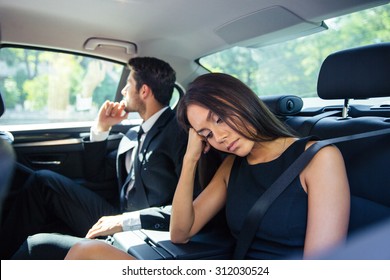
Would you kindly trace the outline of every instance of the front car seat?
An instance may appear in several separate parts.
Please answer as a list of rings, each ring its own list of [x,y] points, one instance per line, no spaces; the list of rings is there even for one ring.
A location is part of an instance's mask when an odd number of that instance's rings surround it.
[[[1,171],[0,180],[0,219],[2,214],[3,204],[4,200],[7,195],[9,187],[10,182],[12,178],[14,170],[15,158],[15,154],[13,149],[11,143],[13,139],[12,135],[8,132],[4,131],[0,131],[0,173]],[[2,116],[5,110],[4,102],[0,92],[0,117]]]

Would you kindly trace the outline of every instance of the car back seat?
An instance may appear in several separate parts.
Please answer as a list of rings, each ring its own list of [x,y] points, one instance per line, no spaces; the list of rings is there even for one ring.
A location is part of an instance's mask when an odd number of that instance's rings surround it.
[[[349,105],[350,99],[363,99],[379,97],[390,97],[390,77],[389,73],[390,63],[390,43],[381,43],[337,52],[328,56],[324,61],[320,69],[317,86],[318,96],[325,100],[340,100],[340,106],[335,106],[325,107],[318,110],[317,114],[313,115],[312,112],[303,110],[299,115],[291,117],[286,120],[286,124],[295,130],[301,136],[314,135],[324,139],[375,130],[390,127],[390,103],[382,107],[375,106]],[[311,128],[303,130],[305,121],[311,123]]]
[[[326,108],[317,116],[299,116],[288,119],[286,123],[302,134],[305,120],[309,122],[313,119],[310,130],[305,130],[306,134],[314,135],[324,139],[383,129],[390,128],[390,107],[349,106],[349,99],[361,99],[390,96],[390,43],[382,43],[341,51],[328,56],[323,63],[319,75],[317,89],[319,97],[323,99],[339,99],[345,101],[337,108]],[[350,233],[384,219],[390,217],[390,177],[388,173],[390,162],[390,134],[358,141],[341,143],[337,145],[343,154],[347,170],[352,198],[351,203]],[[333,112],[326,116],[327,110]]]

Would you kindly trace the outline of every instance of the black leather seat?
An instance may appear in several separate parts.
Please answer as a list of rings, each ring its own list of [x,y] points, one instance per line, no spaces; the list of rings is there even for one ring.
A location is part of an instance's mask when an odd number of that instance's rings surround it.
[[[328,56],[323,63],[319,75],[317,89],[319,97],[323,99],[341,99],[339,108],[330,116],[323,112],[316,116],[302,116],[290,118],[287,123],[297,130],[302,131],[304,121],[311,122],[311,128],[305,132],[325,139],[383,129],[390,128],[390,108],[386,107],[380,108],[373,108],[361,106],[348,106],[350,99],[360,99],[384,97],[390,97],[390,43],[382,43],[341,51]],[[343,154],[346,165],[352,197],[351,206],[350,233],[390,217],[390,177],[387,172],[390,165],[390,133],[383,136],[342,143],[337,145]]]
[[[0,181],[0,218],[1,216],[1,212],[3,208],[3,203],[8,191],[10,182],[13,175],[15,160],[15,155],[12,146],[9,142],[10,142],[9,133],[3,132],[0,131],[0,168],[1,172]],[[0,117],[2,116],[5,110],[4,102],[0,92]]]

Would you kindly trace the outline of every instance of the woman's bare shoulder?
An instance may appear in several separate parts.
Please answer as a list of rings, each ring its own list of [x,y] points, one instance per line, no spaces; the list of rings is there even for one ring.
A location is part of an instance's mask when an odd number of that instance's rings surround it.
[[[227,186],[229,179],[230,174],[234,161],[236,157],[235,155],[228,155],[223,161],[217,171],[216,176],[220,178],[224,181],[225,185]]]

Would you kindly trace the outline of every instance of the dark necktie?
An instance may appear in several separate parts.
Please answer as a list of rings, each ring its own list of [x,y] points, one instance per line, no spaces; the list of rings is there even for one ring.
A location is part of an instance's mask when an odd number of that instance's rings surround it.
[[[139,153],[139,149],[141,142],[141,138],[144,133],[144,131],[141,125],[140,128],[138,132],[137,138],[138,142],[138,151]]]
[[[138,133],[137,138],[138,143],[136,149],[133,150],[134,155],[131,157],[133,161],[130,165],[131,166],[129,172],[123,185],[121,189],[120,199],[121,205],[122,210],[126,210],[126,209],[128,205],[127,196],[130,190],[134,187],[135,181],[135,171],[136,167],[135,166],[139,164],[139,153],[141,144],[141,138],[144,133],[144,132],[141,125],[137,135]]]

